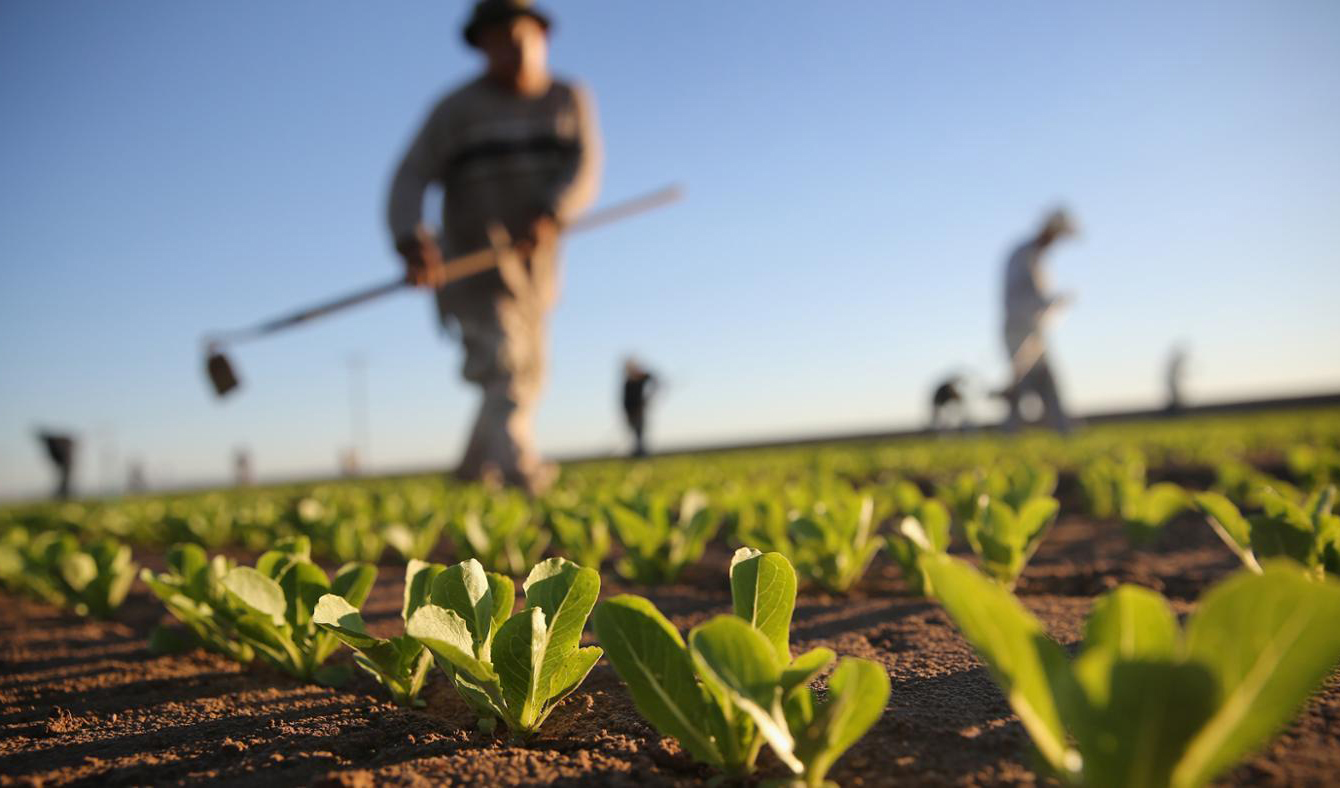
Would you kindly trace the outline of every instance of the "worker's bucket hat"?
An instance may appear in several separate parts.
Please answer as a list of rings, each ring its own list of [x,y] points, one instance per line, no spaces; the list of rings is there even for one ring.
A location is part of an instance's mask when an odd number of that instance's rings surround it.
[[[472,47],[479,47],[479,36],[483,29],[491,25],[509,20],[519,16],[529,16],[540,24],[546,32],[551,28],[551,20],[547,14],[534,8],[530,0],[481,0],[475,4],[472,14],[463,30],[464,39]]]

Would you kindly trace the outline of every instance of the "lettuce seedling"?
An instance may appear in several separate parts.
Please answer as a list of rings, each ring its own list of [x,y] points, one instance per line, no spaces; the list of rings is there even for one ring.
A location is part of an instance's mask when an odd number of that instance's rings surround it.
[[[480,728],[490,732],[500,717],[515,737],[526,738],[535,733],[561,701],[580,686],[603,652],[599,647],[579,647],[582,631],[599,594],[600,574],[561,558],[551,558],[533,567],[523,586],[526,608],[509,617],[514,591],[508,578],[486,575],[478,561],[471,560],[446,570],[434,582],[432,602],[421,606],[410,618],[406,631],[431,651],[460,693],[480,714]]]
[[[441,511],[429,511],[414,520],[414,527],[402,520],[389,523],[382,530],[382,539],[406,561],[417,560],[426,561],[439,542],[443,531],[447,523],[447,515]]]
[[[538,562],[550,544],[551,534],[536,522],[529,502],[518,494],[508,494],[484,498],[481,504],[469,508],[450,521],[452,536],[461,555],[479,560],[486,570],[519,575]]]
[[[147,568],[141,570],[140,578],[176,619],[184,625],[205,648],[242,663],[250,662],[255,656],[252,647],[240,641],[235,623],[240,610],[229,602],[222,580],[234,567],[232,560],[220,555],[210,559],[202,547],[191,543],[173,545],[166,555],[167,572],[153,573]],[[168,630],[158,628],[151,636],[151,649],[159,652],[180,650],[192,644],[179,642]]]
[[[403,635],[387,639],[369,635],[359,611],[343,597],[333,594],[324,594],[318,602],[312,616],[313,622],[332,634],[355,651],[355,663],[375,678],[390,691],[394,701],[401,706],[424,706],[418,698],[433,662],[432,654],[410,635]],[[446,570],[446,566],[410,559],[406,572],[402,618],[407,623],[414,612],[429,601],[434,579]]]
[[[1340,576],[1340,516],[1332,513],[1336,497],[1336,487],[1328,486],[1315,492],[1300,506],[1270,488],[1256,489],[1252,495],[1264,506],[1262,513],[1246,516],[1226,497],[1212,491],[1194,494],[1193,500],[1216,533],[1250,570],[1260,573],[1259,560],[1274,557],[1286,557],[1301,564],[1318,578],[1329,572]]]
[[[79,615],[91,615],[106,618],[123,602],[136,573],[130,547],[109,536],[83,544],[72,534],[46,530],[30,538],[26,529],[14,528],[8,531],[0,550],[0,578],[7,586],[53,604],[73,609]]]
[[[874,533],[874,502],[871,496],[833,490],[805,515],[792,520],[788,527],[791,557],[800,576],[833,593],[846,593],[863,577],[874,557],[885,544],[885,538]]]
[[[252,647],[256,654],[277,668],[298,678],[329,685],[341,683],[349,674],[339,668],[324,668],[323,663],[340,644],[335,635],[317,625],[312,619],[312,612],[320,598],[328,592],[340,596],[356,608],[365,601],[376,578],[376,567],[366,564],[349,563],[340,568],[332,581],[310,558],[310,543],[305,536],[280,541],[276,548],[261,555],[255,568],[235,567],[224,575],[222,583],[229,602],[238,612],[234,622],[240,641]]]
[[[608,508],[609,518],[617,536],[625,549],[625,554],[616,565],[617,571],[624,577],[639,583],[651,585],[673,582],[684,568],[700,559],[708,541],[716,534],[721,520],[707,506],[707,497],[695,489],[683,494],[673,522],[670,516],[671,509],[662,497],[653,495],[642,501],[628,505],[613,502]]]
[[[889,542],[889,550],[902,569],[904,580],[910,590],[923,596],[931,596],[932,588],[926,575],[920,570],[921,555],[945,553],[949,547],[951,523],[948,509],[937,499],[924,499],[909,510],[914,513],[903,518],[898,527],[898,532]]]
[[[1092,461],[1080,472],[1079,477],[1089,503],[1090,513],[1099,518],[1119,517],[1124,524],[1131,540],[1138,544],[1148,543],[1177,514],[1190,505],[1189,496],[1179,485],[1164,482],[1148,485],[1144,460],[1138,455],[1129,455],[1119,461],[1104,456]]]
[[[595,507],[579,510],[552,510],[549,514],[549,522],[564,552],[579,565],[598,570],[609,553],[612,545],[609,529],[604,516]]]
[[[784,556],[741,547],[731,563],[731,583],[734,614],[718,616],[691,630],[687,644],[670,622],[645,598],[625,594],[600,603],[593,623],[615,669],[628,686],[639,712],[664,734],[675,737],[692,757],[738,778],[750,774],[762,744],[766,742],[782,762],[807,785],[820,785],[832,763],[878,720],[888,696],[890,682],[881,667],[868,661],[844,659],[830,680],[828,697],[820,701],[808,686],[834,659],[833,651],[820,647],[791,660],[789,645],[790,623],[795,603],[796,573]]]
[[[1065,781],[1095,786],[1170,786],[1188,788],[1205,784],[1261,745],[1288,722],[1340,659],[1340,583],[1309,581],[1292,561],[1269,562],[1260,575],[1242,571],[1207,591],[1183,632],[1166,600],[1155,592],[1125,585],[1095,602],[1079,654],[1073,661],[1011,593],[950,556],[928,556],[922,563],[944,608],[982,658],[1049,767]]]
[[[979,499],[977,515],[964,525],[968,543],[980,559],[986,572],[1007,588],[1012,588],[1023,569],[1036,550],[1046,532],[1057,516],[1059,505],[1055,498],[1041,497],[1030,499],[1017,510],[1009,504],[984,495]]]

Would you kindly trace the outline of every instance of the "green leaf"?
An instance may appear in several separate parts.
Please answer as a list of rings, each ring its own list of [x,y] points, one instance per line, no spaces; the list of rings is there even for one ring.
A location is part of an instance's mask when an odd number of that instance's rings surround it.
[[[319,598],[312,615],[312,622],[332,632],[343,642],[356,650],[368,649],[389,641],[369,635],[359,611],[341,596],[328,593]]]
[[[406,627],[407,634],[419,641],[436,656],[479,682],[497,681],[497,677],[492,667],[476,658],[472,634],[466,621],[455,612],[432,604],[425,604],[415,611]]]
[[[432,585],[431,599],[434,605],[454,612],[467,624],[475,647],[483,643],[490,633],[494,607],[489,578],[480,562],[474,559],[448,567],[435,578]]]
[[[530,607],[509,618],[496,634],[493,645],[493,666],[499,678],[508,723],[515,733],[528,733],[536,726],[543,706],[542,667],[548,642],[548,634],[544,611],[537,607]]]
[[[432,589],[436,578],[446,570],[446,566],[426,562],[416,559],[410,559],[407,566],[402,606],[402,619],[407,621],[416,609],[431,600]]]
[[[781,689],[783,699],[789,696],[795,691],[804,688],[835,660],[835,653],[828,648],[818,647],[800,655],[788,666],[781,671],[778,683]]]
[[[296,629],[301,630],[306,627],[310,621],[311,612],[323,595],[332,592],[330,582],[324,571],[314,564],[308,562],[298,561],[291,564],[279,579],[279,584],[286,599],[286,619]]]
[[[1041,625],[1008,590],[988,580],[970,566],[947,555],[927,555],[922,560],[922,564],[943,607],[981,657],[1045,760],[1056,771],[1064,773],[1072,767],[1074,758],[1069,754],[1064,730],[1048,676],[1050,670],[1065,669],[1066,659],[1059,646],[1047,639]]]
[[[796,754],[803,763],[808,785],[820,785],[834,762],[876,723],[883,713],[890,694],[890,679],[878,663],[863,659],[843,658],[829,680],[829,695],[815,712],[812,721],[797,735]]]
[[[1179,652],[1180,634],[1175,615],[1165,599],[1158,593],[1131,585],[1124,585],[1096,600],[1086,624],[1084,647],[1085,653],[1104,652],[1114,659],[1135,660],[1171,660]]]
[[[377,572],[375,567],[369,564],[352,562],[344,565],[338,570],[334,579],[330,583],[330,591],[344,598],[355,607],[361,607],[368,597],[376,580]]]
[[[1137,787],[1166,785],[1187,744],[1213,712],[1215,685],[1213,677],[1202,665],[1160,661],[1113,659],[1112,654],[1101,649],[1083,654],[1075,663],[1075,671],[1085,689],[1084,701],[1064,705],[1083,758],[1084,782],[1090,786]]]
[[[720,750],[706,730],[706,722],[711,715],[711,701],[699,685],[690,656],[680,635],[649,600],[631,595],[620,595],[600,603],[594,611],[593,626],[611,664],[629,689],[639,713],[663,734],[674,737],[694,759],[719,767],[724,765]]]
[[[62,579],[77,593],[81,592],[97,579],[99,572],[98,567],[93,557],[87,553],[81,552],[76,552],[64,556],[60,559],[59,566]]]
[[[286,601],[283,590],[277,582],[258,571],[248,567],[234,567],[223,578],[223,586],[235,600],[269,619],[276,626],[282,625],[285,620]]]
[[[1315,581],[1304,576],[1297,566],[1282,561],[1265,564],[1263,574],[1238,573],[1207,592],[1187,626],[1187,658],[1209,668],[1219,689],[1217,711],[1193,741],[1173,775],[1173,786],[1200,786],[1262,744],[1289,721],[1340,659],[1340,584],[1330,580]]]
[[[538,665],[537,698],[541,703],[559,691],[566,679],[564,663],[572,658],[579,645],[583,629],[599,595],[600,579],[597,570],[582,567],[564,558],[551,558],[535,566],[523,586],[528,607],[537,607],[544,612],[547,630],[542,663]]]
[[[796,599],[796,574],[789,561],[779,553],[762,553],[749,547],[742,547],[735,553],[730,566],[730,579],[734,612],[761,632],[771,643],[780,665],[790,663],[789,632]]]
[[[781,673],[773,648],[764,634],[736,615],[719,615],[692,630],[689,639],[689,648],[693,663],[704,682],[726,697],[752,720],[771,747],[775,755],[796,773],[803,772],[803,766],[794,754],[794,741],[787,726],[782,703],[780,683]]]
[[[1259,573],[1260,567],[1251,548],[1251,526],[1238,509],[1228,498],[1216,492],[1193,493],[1192,501],[1206,517],[1208,522],[1222,540],[1240,559],[1251,570]]]

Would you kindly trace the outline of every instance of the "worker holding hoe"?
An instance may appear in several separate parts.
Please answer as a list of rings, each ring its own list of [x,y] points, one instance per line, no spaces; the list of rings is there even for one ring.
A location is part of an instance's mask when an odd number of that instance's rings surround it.
[[[1005,342],[1011,365],[1012,384],[1000,393],[1010,405],[1005,428],[1016,429],[1022,421],[1020,399],[1030,391],[1039,398],[1044,409],[1043,417],[1048,425],[1061,432],[1068,432],[1070,428],[1047,357],[1044,331],[1045,323],[1073,299],[1067,295],[1052,295],[1043,265],[1045,253],[1059,240],[1077,234],[1077,225],[1064,210],[1056,210],[1048,216],[1038,233],[1018,247],[1007,262],[1005,281]]]
[[[476,4],[463,32],[466,42],[485,56],[485,72],[447,95],[432,110],[396,171],[389,200],[389,226],[412,283],[435,290],[441,323],[452,334],[457,327],[465,350],[463,377],[481,387],[484,399],[456,475],[465,480],[496,480],[539,493],[554,479],[554,466],[543,463],[533,443],[532,424],[545,373],[545,323],[558,291],[558,231],[593,203],[598,186],[602,150],[592,100],[583,88],[552,77],[547,67],[549,18],[524,0],[484,0]],[[442,287],[444,259],[492,246],[497,255],[497,268]],[[440,239],[422,226],[423,196],[432,182],[444,188],[443,231]]]

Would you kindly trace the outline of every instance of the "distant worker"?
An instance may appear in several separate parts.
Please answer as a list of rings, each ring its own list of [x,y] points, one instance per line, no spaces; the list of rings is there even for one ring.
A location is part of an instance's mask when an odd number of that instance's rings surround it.
[[[657,380],[654,375],[642,367],[638,361],[630,357],[625,361],[622,399],[625,416],[634,439],[633,457],[647,457],[645,443],[645,420],[647,407],[656,390]]]
[[[1049,215],[1036,235],[1018,247],[1007,261],[1005,280],[1005,341],[1011,368],[1011,385],[1001,393],[1010,405],[1005,428],[1015,430],[1022,422],[1020,402],[1028,393],[1037,396],[1043,406],[1043,420],[1054,429],[1066,433],[1070,427],[1047,356],[1044,328],[1046,321],[1073,299],[1067,295],[1052,295],[1042,258],[1058,239],[1075,235],[1079,229],[1073,219],[1063,210],[1056,210]]]
[[[1177,344],[1173,349],[1168,361],[1166,376],[1167,394],[1167,412],[1172,413],[1177,413],[1181,411],[1184,405],[1182,394],[1182,381],[1185,374],[1187,355],[1185,347]]]
[[[66,500],[70,498],[72,493],[72,476],[75,452],[77,444],[72,436],[44,431],[39,433],[39,439],[43,445],[49,459],[57,471],[57,485],[53,493],[53,497],[58,500]]]
[[[939,430],[954,427],[963,427],[967,425],[967,417],[963,394],[964,378],[959,375],[954,375],[937,386],[932,395],[932,407],[931,430]]]
[[[495,479],[539,493],[554,479],[555,468],[543,462],[532,441],[532,423],[545,376],[545,322],[558,292],[559,230],[582,213],[596,198],[602,152],[593,104],[585,88],[551,77],[547,63],[550,19],[523,0],[485,0],[476,4],[463,32],[465,41],[484,55],[485,72],[447,95],[433,108],[395,173],[389,200],[389,226],[411,282],[437,290],[437,308],[443,327],[464,344],[463,377],[482,388],[482,404],[456,475],[465,480]],[[490,247],[498,250],[498,268],[443,286],[443,259]],[[445,190],[440,238],[421,225],[425,190],[434,182]]]
[[[233,457],[234,483],[236,487],[246,487],[252,485],[254,480],[250,450],[240,447],[234,450]]]

